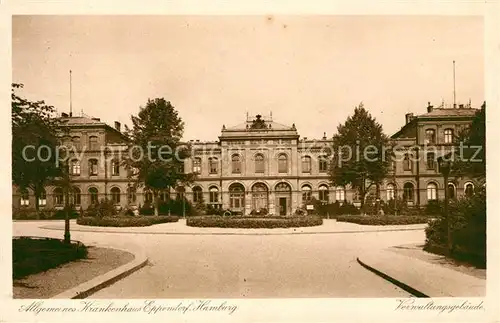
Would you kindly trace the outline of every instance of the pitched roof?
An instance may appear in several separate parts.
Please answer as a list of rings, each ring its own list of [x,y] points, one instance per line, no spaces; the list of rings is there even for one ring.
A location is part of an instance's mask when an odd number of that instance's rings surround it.
[[[477,109],[469,108],[434,108],[432,111],[421,115],[418,115],[418,117],[446,117],[451,116],[449,117],[458,116],[474,116],[475,114],[478,110]]]

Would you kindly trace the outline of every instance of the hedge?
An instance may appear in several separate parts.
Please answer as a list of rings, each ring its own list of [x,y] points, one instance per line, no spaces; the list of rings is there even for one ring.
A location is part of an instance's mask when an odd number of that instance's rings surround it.
[[[481,188],[477,190],[473,197],[450,201],[449,210],[449,217],[453,250],[450,256],[456,260],[465,261],[471,264],[482,268],[486,268],[486,256],[487,252],[486,233],[486,190]],[[447,254],[447,219],[442,213],[435,221],[432,221],[426,230],[426,241],[424,250],[439,254]]]
[[[374,216],[368,215],[364,216],[358,215],[350,215],[346,216],[338,216],[336,221],[343,222],[349,222],[364,225],[400,225],[417,224],[428,223],[430,218],[425,216],[403,216],[405,215],[397,216]]]
[[[68,243],[58,239],[47,238],[17,237],[12,239],[13,247],[13,278],[17,279],[53,268],[65,263],[79,259],[86,259],[88,252],[86,246],[79,242],[75,241]]]
[[[156,224],[174,222],[178,221],[179,217],[175,216],[150,216],[146,217],[142,216],[138,217],[122,216],[118,216],[116,217],[82,217],[77,219],[77,224],[82,225],[92,226],[113,227],[137,227],[150,226]]]
[[[199,216],[195,217],[191,217],[187,218],[186,223],[188,226],[197,227],[209,227],[232,228],[282,228],[305,227],[322,225],[323,221],[321,217],[316,216],[284,217],[265,217],[261,218],[249,217],[232,217],[210,216]]]

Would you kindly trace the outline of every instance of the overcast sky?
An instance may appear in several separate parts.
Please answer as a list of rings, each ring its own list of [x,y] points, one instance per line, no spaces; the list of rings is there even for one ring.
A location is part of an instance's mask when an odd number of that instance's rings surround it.
[[[23,95],[31,99],[42,99],[62,112],[69,112],[69,70],[73,70],[73,113],[79,115],[80,111],[112,124],[115,120],[130,124],[130,115],[135,114],[148,98],[163,97],[173,103],[186,123],[184,139],[216,140],[224,123],[228,127],[245,121],[247,111],[252,115],[273,113],[274,121],[286,124],[295,123],[300,135],[311,138],[321,138],[325,131],[329,137],[361,101],[390,135],[402,126],[406,112],[424,113],[428,100],[437,107],[443,99],[450,104],[453,99],[453,60],[456,60],[456,81],[457,101],[466,103],[471,99],[473,107],[479,107],[484,99],[483,21],[481,17],[434,16],[143,16],[13,16],[13,81],[25,84]]]

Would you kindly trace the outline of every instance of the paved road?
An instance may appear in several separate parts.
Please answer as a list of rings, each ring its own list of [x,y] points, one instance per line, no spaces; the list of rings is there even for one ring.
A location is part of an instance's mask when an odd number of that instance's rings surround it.
[[[408,293],[361,267],[356,261],[357,256],[396,244],[424,243],[424,231],[417,231],[355,233],[341,234],[275,235],[262,236],[252,235],[243,236],[231,235],[163,235],[73,232],[72,237],[87,244],[95,244],[119,247],[140,247],[145,249],[150,261],[149,265],[108,287],[94,294],[90,298],[281,298],[324,297],[409,297]],[[62,237],[61,231],[39,229],[34,223],[16,222],[14,226],[14,234],[29,234]]]

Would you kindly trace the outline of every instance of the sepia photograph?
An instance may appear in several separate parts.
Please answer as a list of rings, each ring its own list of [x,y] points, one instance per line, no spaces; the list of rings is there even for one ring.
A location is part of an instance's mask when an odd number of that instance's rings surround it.
[[[11,149],[12,201],[12,299],[25,300],[18,312],[60,312],[47,301],[79,299],[68,311],[96,313],[113,312],[213,312],[233,314],[238,308],[232,300],[273,299],[396,299],[394,310],[414,310],[419,298],[465,298],[455,310],[476,310],[482,308],[487,286],[485,32],[484,16],[472,15],[122,15],[25,15],[12,15]],[[156,299],[174,299],[182,301],[160,306]],[[113,303],[105,300],[141,300],[134,303]]]

